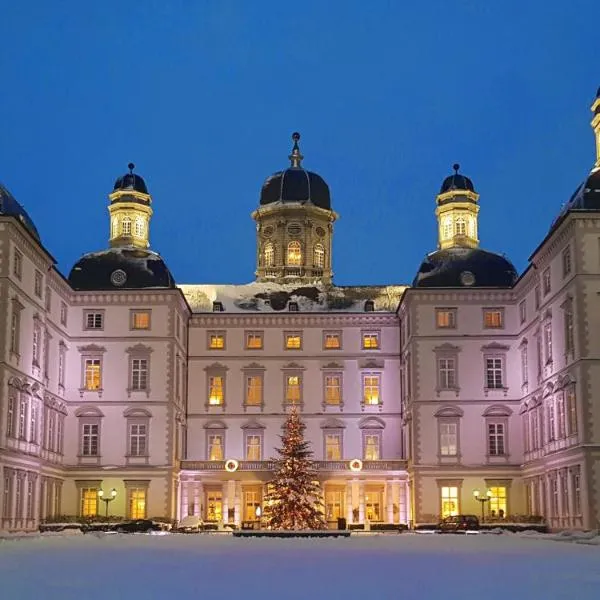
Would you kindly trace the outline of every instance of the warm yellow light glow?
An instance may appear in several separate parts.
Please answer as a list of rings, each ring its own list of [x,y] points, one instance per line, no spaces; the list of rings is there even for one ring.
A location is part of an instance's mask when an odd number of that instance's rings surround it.
[[[379,460],[380,456],[379,440],[379,436],[374,434],[375,435],[365,435],[364,444],[365,442],[365,460]]]
[[[486,310],[484,313],[484,326],[487,328],[502,328],[503,324],[502,316],[502,311],[498,310]]]
[[[223,405],[224,395],[223,376],[211,376],[209,379],[209,405]]]
[[[246,349],[263,349],[263,337],[262,333],[254,332],[248,332],[246,338]]]
[[[325,341],[324,345],[325,349],[341,349],[341,341],[339,333],[325,333]]]
[[[286,334],[286,343],[285,345],[286,349],[301,349],[301,335],[295,333],[293,334]]]
[[[146,311],[135,311],[132,315],[132,328],[138,330],[145,330],[150,328],[150,313]]]
[[[363,381],[363,394],[364,404],[369,405],[378,405],[380,401],[380,375],[365,375]]]
[[[441,514],[442,518],[449,516],[454,516],[458,514],[458,487],[445,487],[441,487]]]
[[[86,359],[85,361],[84,386],[86,390],[94,391],[100,389],[101,377],[101,366],[100,359]]]
[[[286,378],[286,402],[292,404],[296,404],[300,402],[300,377],[297,375],[288,375]]]
[[[363,349],[379,349],[379,335],[376,333],[364,333],[362,339],[362,345]]]
[[[136,489],[130,489],[130,519],[142,519],[146,518],[146,489]]]
[[[326,434],[325,444],[326,456],[326,460],[341,460],[341,442],[339,434]]]
[[[341,375],[325,375],[325,401],[327,405],[339,405],[341,402]]]
[[[438,328],[455,328],[455,314],[454,310],[450,310],[439,309],[436,313],[436,323]]]
[[[288,243],[287,254],[287,265],[292,266],[302,266],[302,253],[301,246],[300,242],[296,241],[292,241]]]
[[[224,349],[225,341],[223,334],[210,334],[209,341],[209,349]]]
[[[261,405],[262,401],[262,377],[258,375],[252,375],[247,377],[246,394],[246,405]]]
[[[86,488],[81,490],[81,515],[84,517],[92,517],[97,515],[98,509],[98,500],[99,492],[94,488]]]
[[[208,459],[212,461],[218,461],[223,460],[223,440],[222,436],[217,434],[218,435],[209,435],[208,438]]]

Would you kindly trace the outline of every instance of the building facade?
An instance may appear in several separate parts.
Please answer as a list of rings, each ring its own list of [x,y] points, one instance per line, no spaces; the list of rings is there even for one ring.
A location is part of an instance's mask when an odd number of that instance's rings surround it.
[[[412,285],[334,286],[332,242],[336,218],[326,181],[303,168],[298,135],[294,133],[290,167],[267,178],[252,217],[256,222],[256,280],[246,285],[176,284],[164,260],[149,247],[153,197],[131,163],[109,196],[109,248],[83,255],[66,278],[61,275],[28,214],[3,186],[0,192],[0,528],[11,531],[33,530],[44,520],[103,515],[178,519],[195,514],[210,522],[238,524],[254,519],[268,487],[281,428],[292,405],[300,411],[314,454],[328,522],[408,524],[432,522],[452,513],[476,513],[503,520],[537,514],[555,528],[592,528],[600,522],[600,322],[597,309],[600,282],[600,90],[592,106],[597,155],[592,172],[561,211],[520,276],[504,256],[481,249],[478,228],[479,196],[472,181],[455,165],[436,198],[438,249],[425,256]]]

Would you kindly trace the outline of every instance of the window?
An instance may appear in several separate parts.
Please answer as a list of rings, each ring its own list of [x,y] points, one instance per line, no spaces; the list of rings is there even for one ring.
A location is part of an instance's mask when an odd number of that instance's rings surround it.
[[[488,454],[491,456],[501,456],[505,455],[505,427],[503,423],[488,423]]]
[[[246,342],[246,349],[259,350],[263,349],[263,331],[247,331],[245,336]]]
[[[287,252],[287,265],[292,266],[302,266],[302,255],[301,246],[300,242],[296,241],[292,241],[288,243]]]
[[[143,218],[138,216],[135,220],[135,227],[134,232],[135,236],[139,238],[143,238],[145,229],[145,225],[144,220]]]
[[[524,344],[522,344],[520,349],[521,359],[521,377],[523,386],[527,385],[528,381],[528,346],[525,342]]]
[[[246,393],[245,404],[251,406],[261,406],[263,401],[263,374],[251,374],[246,376]]]
[[[363,374],[363,404],[368,405],[378,405],[381,403],[380,384],[380,374]]]
[[[34,509],[34,480],[30,474],[27,480],[27,487],[26,510],[26,519],[33,519]]]
[[[22,393],[19,405],[19,409],[18,432],[18,439],[25,440],[26,438],[26,421],[27,409],[28,403],[26,398]]]
[[[497,516],[502,517],[507,515],[507,488],[504,486],[491,486],[487,489],[492,493],[489,500],[489,511],[492,516],[496,515]]]
[[[114,238],[118,236],[119,227],[119,223],[118,218],[114,217],[111,222],[111,238]]]
[[[365,432],[363,435],[363,455],[365,460],[380,460],[381,456],[381,437],[380,432]]]
[[[223,494],[221,490],[209,490],[206,495],[206,521],[213,522],[220,522],[223,518]]]
[[[81,516],[86,517],[92,517],[97,516],[98,512],[98,490],[95,488],[81,488]]]
[[[219,461],[223,460],[224,452],[224,441],[223,434],[208,434],[208,460],[215,461]]]
[[[441,494],[441,514],[442,518],[450,516],[454,516],[458,514],[458,487],[454,486],[443,486],[440,488]]]
[[[325,501],[326,517],[329,522],[334,522],[339,518],[345,516],[344,489],[325,489]]]
[[[209,386],[208,401],[209,405],[218,406],[222,406],[224,403],[224,377],[221,375],[214,375],[209,377]]]
[[[556,396],[556,401],[555,405],[556,413],[556,429],[557,439],[564,439],[566,436],[566,420],[565,401],[564,392],[560,391]]]
[[[552,353],[552,324],[550,321],[545,323],[543,332],[544,338],[545,363],[548,364],[552,363],[553,356]]]
[[[302,345],[302,337],[300,332],[288,332],[284,334],[285,344],[285,349],[291,349],[295,350],[297,349],[301,349]]]
[[[456,234],[459,236],[465,236],[466,234],[466,222],[464,218],[465,217],[458,217],[455,222],[456,228]]]
[[[66,303],[62,302],[61,301],[60,310],[60,323],[64,326],[68,325],[67,324],[68,311]]]
[[[40,363],[41,345],[42,342],[41,337],[41,328],[39,318],[38,320],[37,315],[34,319],[33,331],[32,340],[32,362],[34,366],[39,367]]]
[[[14,437],[14,427],[15,413],[17,401],[17,398],[14,391],[14,388],[9,387],[8,404],[7,412],[6,433],[7,437]]]
[[[128,488],[129,502],[129,514],[131,519],[146,519],[146,496],[147,490],[144,488]]]
[[[269,242],[264,245],[264,263],[265,267],[273,267],[275,262],[275,253],[273,243]]]
[[[47,441],[46,445],[47,449],[51,451],[55,451],[57,445],[56,442],[56,412],[49,409],[47,422],[48,426],[47,433]]]
[[[373,300],[366,300],[364,304],[364,312],[374,312],[375,310],[375,304]]]
[[[81,452],[82,456],[99,456],[99,424],[82,424],[82,439]]]
[[[100,390],[101,386],[101,358],[84,358],[84,389],[90,391]]]
[[[322,269],[324,268],[325,258],[325,253],[323,245],[317,243],[314,247],[314,256],[313,261],[314,267]]]
[[[15,249],[13,260],[13,274],[17,279],[21,280],[22,276],[23,255],[19,251]]]
[[[577,434],[578,430],[577,417],[577,411],[575,389],[574,385],[570,385],[566,392],[566,396],[567,424],[567,432],[569,436],[572,435]]]
[[[436,308],[436,328],[456,328],[456,316],[457,310],[454,308]]]
[[[457,456],[458,452],[457,448],[458,446],[458,424],[454,422],[440,422],[439,424],[440,456]]]
[[[148,389],[148,359],[144,358],[131,358],[131,390],[140,391]]]
[[[453,223],[451,217],[446,217],[443,222],[442,229],[442,233],[443,239],[447,240],[452,238],[453,228]]]
[[[222,302],[220,301],[213,301],[212,306],[212,311],[215,312],[224,312],[224,306]]]
[[[341,331],[325,331],[323,335],[323,348],[326,350],[336,350],[341,349],[341,339],[342,335]]]
[[[581,501],[581,483],[580,466],[579,465],[570,469],[572,486],[573,494],[573,514],[577,516],[581,515],[582,510],[581,509],[582,506]]]
[[[571,273],[572,267],[571,249],[570,246],[566,246],[562,253],[562,263],[563,277],[567,276]]]
[[[36,270],[35,272],[34,279],[34,293],[38,298],[42,298],[43,282],[43,278],[42,273]]]
[[[129,456],[146,456],[147,452],[147,424],[131,423],[129,426]]]
[[[527,315],[526,314],[526,300],[522,300],[519,304],[519,309],[520,323],[522,324],[526,322]]]
[[[543,271],[542,277],[543,293],[545,296],[551,292],[551,277],[550,266]]]
[[[131,228],[132,222],[130,217],[125,217],[121,222],[121,231],[122,235],[128,236],[131,235]]]
[[[535,288],[534,293],[535,309],[537,310],[540,308],[541,304],[541,289],[539,285],[536,285]]]
[[[99,329],[103,329],[103,312],[85,311],[85,323],[84,327],[86,330]]]
[[[572,355],[574,352],[574,319],[572,305],[567,305],[564,310],[564,320],[565,342],[565,353],[568,355]]]
[[[484,309],[484,328],[494,328],[496,329],[503,328],[503,309]]]
[[[16,298],[12,298],[12,303],[10,339],[10,351],[17,356],[19,356],[20,347],[21,313],[24,307]]]
[[[325,431],[325,460],[334,461],[341,460],[342,456],[341,441],[341,433],[334,433]]]
[[[338,406],[342,403],[342,375],[338,373],[333,374],[331,373],[326,373],[324,377],[325,395],[325,405]]]
[[[486,371],[486,388],[491,389],[501,389],[504,387],[503,378],[503,365],[504,361],[503,357],[491,357],[485,359]]]
[[[298,312],[299,310],[299,306],[297,302],[291,302],[291,300],[288,304],[288,308],[289,312]]]
[[[29,438],[30,442],[37,444],[38,438],[38,411],[39,413],[37,402],[34,400],[31,405],[30,414],[30,429]]]
[[[131,330],[150,330],[150,320],[151,314],[149,310],[133,310],[131,313]]]
[[[66,351],[66,347],[62,340],[59,344],[58,363],[58,386],[64,388],[65,378],[65,371]]]
[[[380,348],[379,337],[379,332],[363,332],[362,337],[362,349],[375,350]]]
[[[225,349],[225,332],[216,332],[208,332],[208,348],[211,350],[221,350]]]
[[[456,358],[438,358],[438,381],[439,389],[456,389]]]
[[[301,401],[301,376],[296,374],[292,375],[285,375],[285,402],[288,404],[299,404]]]
[[[262,459],[262,436],[258,433],[254,433],[246,432],[246,441],[245,443],[246,449],[245,456],[246,454],[246,460],[258,461]]]
[[[45,329],[43,347],[43,375],[46,380],[49,379],[49,374],[50,352],[50,344],[51,336],[48,330],[49,329]]]

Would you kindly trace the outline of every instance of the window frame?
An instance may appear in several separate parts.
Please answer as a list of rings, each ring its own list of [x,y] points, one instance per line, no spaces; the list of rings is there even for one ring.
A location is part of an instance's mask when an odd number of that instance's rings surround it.
[[[381,330],[361,330],[361,350],[366,351],[372,352],[381,351]],[[374,347],[371,343],[367,344],[366,343],[367,338],[376,340]]]
[[[63,301],[61,301],[60,308],[60,324],[66,327],[68,322],[68,308],[67,304]]]
[[[206,335],[206,347],[208,351],[224,351],[227,347],[226,330],[207,330]],[[212,341],[213,337],[215,340],[222,339],[222,345],[212,345]]]
[[[322,349],[325,351],[338,351],[343,349],[343,330],[323,330],[322,335]],[[338,339],[338,346],[327,346],[327,339]]]
[[[152,309],[130,309],[130,331],[150,331],[152,328]],[[136,326],[136,317],[146,315],[147,315],[147,327]]]
[[[215,428],[217,427],[210,427],[205,429],[205,444],[206,460],[208,461],[215,462],[224,461],[226,453],[226,429],[223,427]],[[211,438],[220,436],[221,442],[221,458],[211,458]]]
[[[361,455],[363,458],[363,460],[376,461],[383,460],[383,428],[361,428],[361,433],[362,451]],[[377,439],[378,459],[368,458],[367,455],[367,447],[368,449],[367,440],[368,437],[373,437]]]
[[[243,433],[244,452],[243,456],[245,461],[263,461],[264,443],[264,430],[260,428],[244,428]],[[249,452],[250,447],[249,445],[249,441],[251,437],[255,437],[259,439],[258,450],[258,458],[249,458]]]
[[[124,482],[126,497],[126,514],[128,519],[148,519],[148,493],[150,485],[150,480],[126,480]],[[134,516],[134,511],[132,510],[132,506],[134,498],[134,494],[138,492],[143,492],[144,496],[143,498],[144,508],[143,516]]]
[[[543,296],[546,296],[550,294],[552,290],[551,271],[550,265],[543,270],[542,275],[542,288]]]
[[[79,459],[100,459],[102,449],[101,445],[102,435],[102,417],[92,415],[79,417],[79,448],[78,455]],[[96,453],[85,453],[86,448],[85,435],[95,436],[96,440]],[[91,432],[86,435],[85,428],[88,427],[97,427],[96,433]],[[90,437],[89,445],[92,450],[92,442]]]
[[[438,441],[438,460],[451,459],[458,460],[460,457],[460,417],[440,417],[437,419]],[[441,428],[446,426],[454,426],[455,429],[454,434],[454,443],[455,453],[444,453],[443,437],[445,435],[453,435],[448,433],[444,434]],[[448,448],[450,448],[451,444],[448,444]]]
[[[501,330],[505,328],[505,311],[503,307],[486,307],[482,309],[483,311],[483,329],[490,330]],[[492,323],[488,324],[488,317],[496,313],[499,315],[499,325],[495,325]]]
[[[286,247],[286,266],[295,267],[301,267],[303,264],[303,252],[302,243],[298,240],[290,240]]]
[[[457,329],[457,307],[435,307],[435,329]],[[447,315],[448,319],[448,324],[441,323],[443,315]]]
[[[508,417],[501,417],[491,416],[485,418],[486,436],[486,458],[488,459],[508,458],[509,454],[508,441],[509,443],[508,432]],[[496,447],[496,451],[492,453],[492,436],[494,436]],[[499,442],[500,438],[502,442],[502,452],[498,451]],[[495,433],[490,430],[491,426],[496,428]],[[499,434],[498,427],[502,427],[502,430]]]
[[[21,281],[23,276],[23,253],[19,251],[15,246],[14,249],[12,267],[12,273],[14,277]]]
[[[323,445],[323,461],[344,461],[343,436],[343,428],[339,427],[322,427]],[[327,443],[329,437],[337,439],[337,450],[339,454],[339,458],[328,458],[328,450],[329,446]]]
[[[296,406],[302,408],[303,404],[303,374],[302,370],[294,369],[285,369],[283,373],[284,392],[283,397],[283,404],[284,408],[290,406]],[[288,399],[288,393],[290,388],[289,383],[289,378],[296,377],[298,378],[298,402],[293,402]]]
[[[322,402],[323,408],[330,407],[342,409],[344,400],[343,389],[343,371],[327,369],[323,371],[323,400]],[[335,388],[339,389],[338,403],[328,402],[328,389],[335,389]],[[338,378],[338,386],[328,386],[328,378]]]
[[[299,351],[303,350],[303,332],[300,330],[290,330],[283,332],[283,349],[286,351]],[[299,344],[296,348],[289,345],[289,339],[294,338],[299,337]]]
[[[82,381],[81,390],[87,392],[101,392],[103,389],[102,385],[103,383],[103,358],[102,354],[88,354],[81,357],[82,363]],[[98,361],[98,387],[88,387],[87,366],[88,361]]]
[[[524,299],[519,302],[519,316],[520,324],[524,324],[527,320],[527,306],[526,299]]]
[[[83,312],[83,331],[104,331],[105,319],[105,309],[85,309]],[[96,326],[95,323],[99,317],[99,326]],[[92,317],[92,321],[90,326],[90,317]]]
[[[249,350],[253,351],[264,350],[264,330],[244,330],[244,338],[245,350]],[[260,346],[252,346],[249,341],[251,337],[260,340]]]
[[[254,368],[249,369],[243,369],[244,401],[243,399],[244,409],[250,407],[257,407],[262,410],[264,407],[264,369]],[[249,382],[251,378],[257,378],[260,382],[260,397],[258,403],[254,402],[250,403],[248,400],[250,387]]]
[[[361,372],[361,405],[363,408],[368,407],[378,407],[381,409],[383,406],[383,394],[382,390],[383,376],[383,372],[380,370],[376,371],[368,370]],[[366,378],[377,378],[378,403],[373,403],[367,402],[366,399],[367,387],[373,387],[372,384],[367,385]]]
[[[565,278],[572,273],[572,258],[571,247],[568,243],[563,250],[561,254],[562,272],[563,278]]]
[[[44,284],[43,279],[43,275],[37,268],[34,272],[34,294],[37,298],[42,299],[43,297],[43,288]]]

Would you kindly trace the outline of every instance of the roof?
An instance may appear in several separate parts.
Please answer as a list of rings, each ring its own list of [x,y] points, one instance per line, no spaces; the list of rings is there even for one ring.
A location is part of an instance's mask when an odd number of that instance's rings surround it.
[[[17,218],[34,238],[39,242],[41,241],[39,233],[35,225],[25,209],[23,207],[1,183],[0,185],[0,215],[11,216]]]

